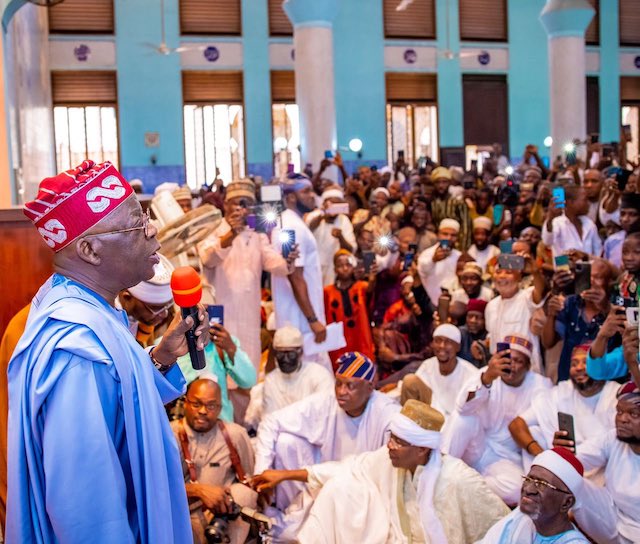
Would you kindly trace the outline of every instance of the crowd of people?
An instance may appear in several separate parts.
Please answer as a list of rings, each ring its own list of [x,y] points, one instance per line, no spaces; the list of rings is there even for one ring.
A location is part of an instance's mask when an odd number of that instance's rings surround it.
[[[55,273],[8,327],[0,352],[9,362],[8,488],[5,533],[7,542],[142,542],[461,543],[640,543],[640,369],[638,359],[638,284],[640,280],[640,172],[603,155],[596,144],[584,159],[570,156],[547,167],[534,146],[527,146],[521,163],[511,166],[498,149],[480,166],[468,171],[431,162],[416,170],[399,158],[392,168],[361,167],[347,174],[339,154],[322,162],[316,172],[294,173],[270,183],[249,179],[213,184],[192,195],[183,186],[172,194],[185,210],[211,203],[224,213],[216,229],[189,251],[210,299],[198,309],[198,322],[183,317],[172,301],[171,274],[177,264],[164,257],[155,237],[158,228],[114,166],[90,162],[42,182],[38,197],[24,209],[54,253]],[[184,334],[193,328],[206,368],[194,370]]]

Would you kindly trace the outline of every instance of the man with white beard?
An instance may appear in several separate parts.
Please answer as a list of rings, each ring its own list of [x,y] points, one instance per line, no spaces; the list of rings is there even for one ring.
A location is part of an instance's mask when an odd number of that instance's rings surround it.
[[[606,433],[613,428],[617,402],[616,394],[619,387],[617,383],[591,379],[586,372],[586,359],[590,344],[582,344],[573,349],[569,371],[570,379],[561,382],[553,388],[550,394],[540,395],[534,398],[530,408],[523,412],[510,423],[509,429],[516,443],[524,450],[522,455],[534,456],[554,446],[562,446],[575,453],[585,440]],[[560,412],[573,415],[575,435],[575,443],[566,439],[567,431],[558,431],[558,416]],[[587,473],[587,477],[594,476]]]
[[[495,353],[491,358],[487,367],[477,379],[469,381],[458,397],[457,404],[458,412],[452,421],[444,447],[445,452],[462,459],[484,476],[490,488],[509,505],[517,505],[520,496],[521,476],[524,469],[521,450],[510,435],[508,427],[514,413],[520,413],[527,409],[536,395],[549,390],[552,385],[549,379],[531,371],[532,346],[528,339],[511,334],[502,341],[509,344],[509,349]]]

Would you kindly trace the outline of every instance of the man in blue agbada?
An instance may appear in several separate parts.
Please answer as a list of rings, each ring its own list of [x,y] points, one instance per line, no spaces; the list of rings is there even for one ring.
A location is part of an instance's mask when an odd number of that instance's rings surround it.
[[[174,360],[188,351],[184,334],[193,323],[191,318],[174,320],[160,344],[149,353],[142,349],[128,330],[126,313],[113,307],[117,293],[153,276],[159,247],[155,229],[143,212],[128,183],[110,163],[97,165],[87,160],[77,168],[41,182],[37,199],[25,205],[25,212],[55,254],[54,273],[34,296],[24,333],[9,364],[8,493],[6,540],[7,544],[43,543],[192,543],[192,536],[179,453],[162,405],[183,393],[184,379]],[[199,350],[203,348],[207,338],[206,323],[197,329]],[[204,323],[205,312],[200,308],[200,320]]]

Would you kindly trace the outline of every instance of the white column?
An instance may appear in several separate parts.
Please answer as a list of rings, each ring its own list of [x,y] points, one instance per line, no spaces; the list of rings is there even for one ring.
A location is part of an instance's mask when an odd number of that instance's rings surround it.
[[[548,43],[549,59],[551,134],[553,139],[552,150],[552,157],[564,154],[563,146],[575,138],[584,140],[586,136],[586,63],[585,45],[583,37],[568,36],[551,38]]]
[[[295,26],[294,36],[296,100],[299,108],[300,119],[302,164],[309,162],[316,168],[324,156],[324,151],[336,148],[336,119],[334,87],[333,40],[331,26]]]

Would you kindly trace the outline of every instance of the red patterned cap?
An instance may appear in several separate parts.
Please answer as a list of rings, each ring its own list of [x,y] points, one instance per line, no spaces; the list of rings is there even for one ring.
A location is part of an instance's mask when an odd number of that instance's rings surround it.
[[[115,210],[133,193],[133,189],[110,162],[96,165],[93,161],[87,160],[74,169],[63,172],[54,177],[46,178],[40,183],[38,193],[34,200],[25,204],[23,212],[34,224],[47,245],[57,252],[61,250]]]

